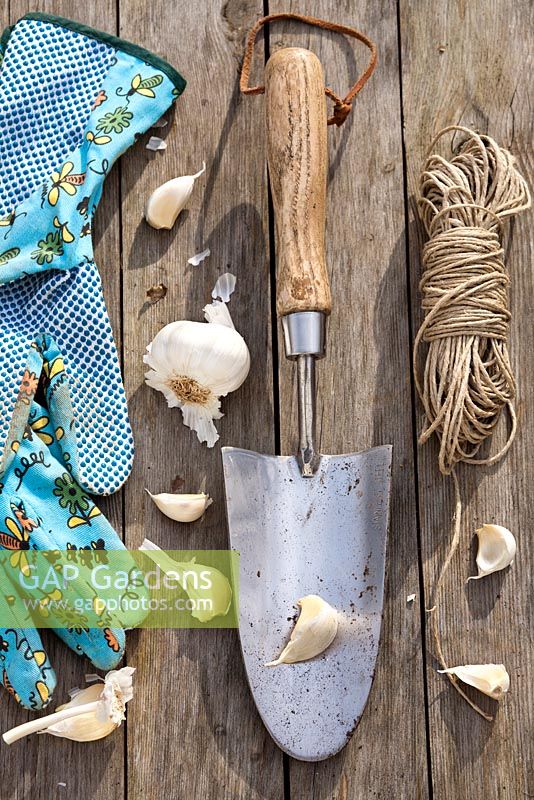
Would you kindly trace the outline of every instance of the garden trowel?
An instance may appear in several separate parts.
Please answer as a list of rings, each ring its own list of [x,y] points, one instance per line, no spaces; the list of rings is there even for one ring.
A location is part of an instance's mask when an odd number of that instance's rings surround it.
[[[320,455],[314,445],[315,390],[315,362],[325,355],[325,324],[332,305],[324,252],[325,209],[327,172],[326,109],[322,68],[316,56],[303,48],[277,50],[267,62],[265,84],[268,164],[276,221],[278,277],[277,311],[282,321],[286,356],[295,361],[298,375],[299,446],[297,456],[272,456],[230,447],[222,448],[231,548],[240,552],[239,630],[248,680],[262,720],[279,747],[297,759],[316,762],[337,753],[350,739],[366,705],[372,682],[379,643],[383,600],[385,555],[390,485],[391,446],[383,446],[348,455]],[[264,666],[278,657],[294,629],[296,601],[309,594],[318,595],[338,611],[338,632],[332,644],[315,658],[297,663]]]

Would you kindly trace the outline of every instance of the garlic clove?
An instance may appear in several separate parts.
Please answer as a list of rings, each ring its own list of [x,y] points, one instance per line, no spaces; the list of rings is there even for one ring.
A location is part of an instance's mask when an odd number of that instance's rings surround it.
[[[198,520],[212,503],[212,499],[206,493],[192,494],[162,493],[154,495],[147,490],[145,490],[162,513],[171,519],[181,522],[190,522]]]
[[[506,568],[512,564],[516,554],[516,541],[512,533],[501,525],[485,524],[476,531],[478,538],[478,550],[476,560],[479,575],[471,576],[466,580],[476,580],[488,575]]]
[[[4,742],[10,744],[32,733],[50,733],[55,736],[81,741],[92,741],[105,737],[118,727],[125,718],[125,706],[133,697],[133,674],[136,670],[130,666],[115,670],[111,670],[99,682],[84,689],[71,692],[72,700],[61,706],[54,713],[27,722],[8,731],[2,735]],[[77,720],[82,720],[78,726]]]
[[[264,666],[274,666],[293,663],[311,659],[325,651],[332,643],[336,635],[338,627],[338,615],[335,609],[317,595],[309,595],[299,600],[297,604],[300,608],[300,613],[288,643],[276,660],[269,662]]]
[[[182,574],[184,583],[183,588],[190,600],[194,600],[195,606],[191,611],[191,616],[202,622],[208,622],[218,616],[225,616],[229,612],[232,600],[232,589],[229,581],[225,575],[214,567],[198,564],[193,560],[189,562],[177,562],[164,551],[148,539],[145,539],[139,549],[146,552],[147,557],[152,559],[160,568],[164,574],[173,576]]]
[[[475,688],[494,699],[499,700],[509,690],[510,682],[509,674],[503,664],[481,664],[477,665],[466,665],[449,668],[445,670],[437,670],[443,674],[453,674],[463,682]]]
[[[205,172],[205,161],[202,169],[194,175],[181,176],[170,180],[161,185],[150,195],[145,208],[145,219],[154,228],[159,229],[164,228],[168,229],[172,228],[179,214],[185,207],[191,195],[196,179]]]
[[[40,733],[47,733],[54,736],[81,742],[95,741],[106,737],[118,727],[118,723],[109,719],[101,721],[97,720],[96,711],[91,711],[84,714],[66,719],[51,725]],[[85,703],[99,700],[102,693],[102,683],[95,683],[85,689],[78,691],[68,703],[58,706],[56,712],[75,707]]]
[[[197,580],[192,577],[186,581],[185,590],[189,598],[197,603],[191,613],[194,618],[203,623],[208,622],[217,617],[224,617],[229,612],[232,600],[232,589],[229,581],[223,573],[213,567],[195,563],[187,566],[187,572],[197,574]],[[210,588],[203,589],[201,578],[209,578]],[[208,600],[208,605],[204,602]]]

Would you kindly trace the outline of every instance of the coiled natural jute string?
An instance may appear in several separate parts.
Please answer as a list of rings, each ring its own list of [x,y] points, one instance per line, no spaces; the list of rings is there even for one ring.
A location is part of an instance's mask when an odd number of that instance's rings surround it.
[[[426,423],[419,441],[424,444],[434,432],[439,437],[439,468],[443,475],[452,475],[455,489],[455,511],[451,543],[434,588],[431,628],[439,661],[444,670],[448,668],[441,644],[438,610],[440,593],[445,576],[460,541],[462,505],[455,465],[459,462],[482,465],[495,464],[508,451],[516,432],[517,422],[513,404],[516,388],[507,348],[510,313],[508,306],[509,277],[504,263],[503,220],[530,207],[530,195],[526,183],[515,167],[515,158],[489,137],[459,126],[449,126],[441,131],[431,144],[420,182],[419,212],[429,238],[423,249],[423,274],[420,285],[425,316],[414,343],[414,370],[416,386],[425,411]],[[495,455],[478,458],[480,447],[494,431],[504,408],[509,412],[510,426],[506,443]],[[452,131],[464,133],[467,137],[449,160],[433,152],[439,138]],[[493,719],[465,694],[454,676],[448,675],[455,688],[474,709],[488,720]],[[419,348],[423,340],[428,346],[422,379],[418,369]]]

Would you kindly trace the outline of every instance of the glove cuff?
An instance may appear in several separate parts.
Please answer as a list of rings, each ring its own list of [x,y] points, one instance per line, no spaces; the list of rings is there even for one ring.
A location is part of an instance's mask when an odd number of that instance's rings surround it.
[[[5,48],[0,77],[0,128],[4,133],[0,141],[0,283],[7,283],[30,274],[53,269],[70,269],[92,260],[91,221],[102,192],[102,184],[114,161],[167,110],[185,87],[185,81],[167,62],[144,49],[106,33],[100,33],[81,24],[35,11],[21,19],[2,42]]]

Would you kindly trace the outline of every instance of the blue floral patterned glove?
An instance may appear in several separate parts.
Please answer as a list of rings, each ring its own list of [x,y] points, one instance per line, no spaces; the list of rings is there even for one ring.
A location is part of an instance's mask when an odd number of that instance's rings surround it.
[[[21,436],[12,441],[13,458],[0,486],[0,542],[10,566],[0,577],[0,590],[3,600],[0,610],[0,658],[2,683],[21,705],[35,709],[44,707],[50,700],[55,684],[55,675],[44,650],[38,629],[27,627],[30,619],[46,622],[75,652],[87,656],[98,669],[107,670],[115,667],[123,655],[125,639],[124,630],[117,627],[116,613],[94,607],[94,598],[102,599],[90,582],[82,578],[58,585],[21,587],[20,576],[25,576],[24,586],[28,586],[34,551],[43,551],[53,565],[64,550],[70,559],[87,567],[107,562],[109,551],[124,550],[123,544],[106,519],[73,477],[68,454],[61,449],[63,434],[62,428],[54,429],[46,410],[32,399],[36,387],[34,379],[23,381],[18,405],[30,413]],[[123,616],[130,628],[140,623],[146,612],[136,610]],[[146,597],[145,589],[133,580],[129,596]],[[77,612],[72,602],[67,606],[64,601],[73,597],[84,602],[83,609]],[[33,608],[23,604],[20,599],[34,601]],[[11,604],[5,600],[16,595],[19,601]]]
[[[133,446],[119,364],[92,249],[91,224],[105,178],[115,159],[155,122],[183,90],[185,82],[166,62],[131,44],[57,17],[33,12],[3,34],[0,45],[0,546],[21,569],[34,550],[64,549],[82,554],[122,548],[119,538],[85,492],[107,494],[117,490],[131,472]],[[4,627],[0,632],[0,666],[3,684],[26,707],[39,709],[48,703],[56,681],[38,633],[18,611],[3,602]],[[98,668],[109,669],[120,660],[124,647],[124,631],[114,625],[114,617],[102,615],[95,625],[93,619],[69,624],[58,616],[57,633],[75,651],[87,655]],[[44,386],[46,411],[32,399],[40,380]],[[50,603],[42,602],[43,613],[60,614]],[[75,584],[70,589],[87,596],[88,586]],[[11,590],[2,585],[4,600]]]
[[[136,46],[70,21],[38,13],[28,14],[2,37],[3,61],[0,72],[0,354],[0,472],[6,468],[10,453],[10,433],[19,387],[25,372],[40,377],[31,352],[38,338],[47,340],[38,344],[52,370],[56,367],[46,353],[54,352],[64,373],[61,409],[54,395],[48,398],[50,415],[64,430],[63,448],[70,456],[70,468],[78,483],[92,493],[108,494],[117,490],[131,472],[133,444],[116,350],[93,254],[91,236],[92,218],[101,195],[103,181],[115,159],[163,114],[186,85],[172,66]]]

